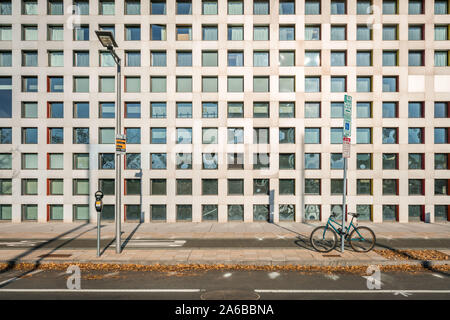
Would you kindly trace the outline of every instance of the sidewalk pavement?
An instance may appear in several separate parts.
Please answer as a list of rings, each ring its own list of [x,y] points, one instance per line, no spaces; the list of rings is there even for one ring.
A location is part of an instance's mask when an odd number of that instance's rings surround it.
[[[341,266],[372,265],[398,265],[402,264],[421,265],[424,261],[414,260],[390,260],[373,251],[366,253],[356,253],[348,246],[343,254],[339,249],[325,254],[304,248],[228,248],[170,248],[134,249],[130,250],[125,247],[121,254],[115,254],[115,244],[113,244],[102,253],[101,257],[96,257],[96,248],[70,250],[66,249],[38,248],[17,248],[0,250],[0,263],[70,263],[87,263],[155,265],[198,264],[215,265],[219,264],[230,265],[268,265]],[[309,234],[319,223],[309,224],[286,222],[277,224],[265,223],[142,223],[122,223],[122,242],[126,239],[247,239],[251,238],[270,239],[295,239],[299,237],[309,239]],[[97,234],[96,224],[70,223],[0,223],[0,239],[92,239],[96,238]],[[378,238],[397,239],[417,238],[426,239],[450,238],[450,223],[440,224],[410,223],[409,224],[391,223],[380,224],[360,223],[371,227]],[[115,223],[102,223],[101,239],[115,239]],[[428,265],[450,265],[449,260],[431,261]],[[450,255],[450,248],[439,252]]]

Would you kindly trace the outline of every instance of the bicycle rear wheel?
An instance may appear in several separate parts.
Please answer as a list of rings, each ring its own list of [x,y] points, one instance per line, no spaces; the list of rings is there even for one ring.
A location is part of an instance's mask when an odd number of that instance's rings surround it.
[[[376,238],[374,233],[371,229],[367,227],[362,226],[354,229],[351,233],[349,239],[350,244],[353,249],[358,252],[367,252],[373,249],[376,242]]]
[[[310,239],[311,244],[317,251],[326,253],[334,249],[336,245],[337,241],[337,237],[335,231],[330,228],[323,226],[315,228],[311,234]]]

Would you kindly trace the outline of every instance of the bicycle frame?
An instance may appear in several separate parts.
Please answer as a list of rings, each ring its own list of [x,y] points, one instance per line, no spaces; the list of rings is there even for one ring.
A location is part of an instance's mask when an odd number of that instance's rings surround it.
[[[357,230],[355,224],[354,226],[353,221],[354,217],[352,215],[352,218],[348,227],[346,226],[344,226],[341,231],[338,230],[340,225],[342,224],[338,222],[333,219],[333,216],[330,216],[325,227],[324,232],[324,236],[326,231],[330,226],[338,235],[342,235],[342,233],[341,232],[344,232],[346,238],[348,237],[352,230],[356,230],[356,231],[361,238],[363,238],[359,232]],[[335,225],[332,224],[334,223]]]

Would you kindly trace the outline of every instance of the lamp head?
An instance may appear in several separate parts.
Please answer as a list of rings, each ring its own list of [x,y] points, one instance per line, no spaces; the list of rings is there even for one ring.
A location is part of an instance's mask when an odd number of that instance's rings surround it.
[[[108,48],[108,50],[112,50],[114,46],[115,47],[119,47],[118,46],[114,38],[114,36],[112,32],[110,31],[97,31],[99,30],[95,31],[95,32],[100,42],[104,47]]]

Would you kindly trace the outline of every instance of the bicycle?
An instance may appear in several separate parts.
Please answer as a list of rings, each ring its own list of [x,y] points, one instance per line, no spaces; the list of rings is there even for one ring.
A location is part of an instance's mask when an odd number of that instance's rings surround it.
[[[337,244],[337,235],[342,236],[342,231],[341,224],[335,220],[336,214],[333,213],[329,218],[326,225],[315,228],[310,235],[310,241],[315,250],[326,253],[329,252],[335,248]],[[376,238],[374,232],[370,228],[363,226],[358,227],[357,224],[353,224],[353,220],[361,214],[355,213],[347,213],[352,216],[349,226],[344,228],[344,240],[348,240],[353,250],[360,252],[367,252],[373,249],[376,242]]]

